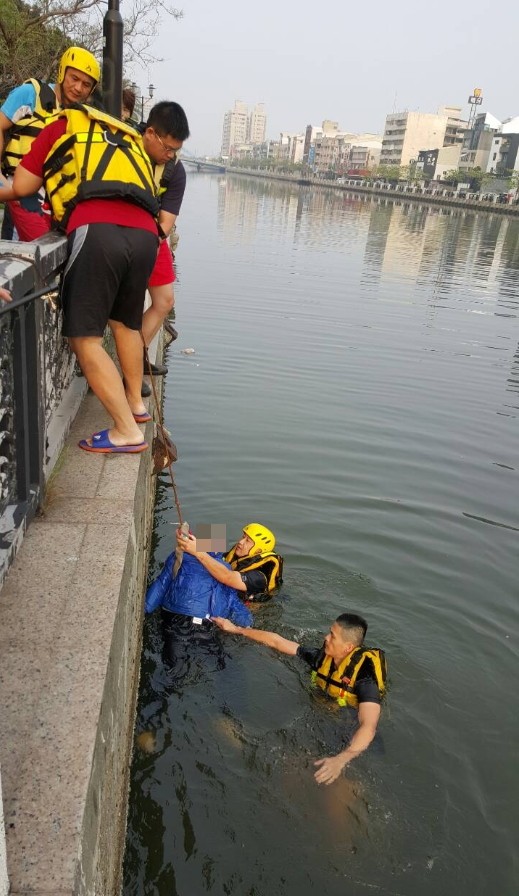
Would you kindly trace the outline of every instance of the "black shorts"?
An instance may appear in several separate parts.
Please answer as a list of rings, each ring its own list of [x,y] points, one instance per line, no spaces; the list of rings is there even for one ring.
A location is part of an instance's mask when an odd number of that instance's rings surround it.
[[[63,336],[71,337],[102,336],[109,320],[119,321],[131,330],[141,329],[146,287],[157,256],[158,237],[146,230],[107,223],[96,223],[79,226],[68,237],[69,254],[61,285],[61,299],[64,317]]]

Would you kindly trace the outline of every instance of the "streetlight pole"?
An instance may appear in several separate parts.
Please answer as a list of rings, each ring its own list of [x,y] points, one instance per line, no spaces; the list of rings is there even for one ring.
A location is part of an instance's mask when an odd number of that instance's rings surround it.
[[[103,20],[103,35],[104,39],[103,60],[103,75],[102,86],[103,102],[108,113],[117,117],[121,117],[122,105],[122,79],[123,57],[123,20],[119,10],[119,0],[108,0],[108,9]]]
[[[145,101],[144,94],[142,90],[136,83],[137,82],[132,82],[131,86],[135,93],[140,96],[141,112],[141,123],[145,122],[144,121],[144,109]],[[148,90],[149,98],[152,99],[153,97],[155,88],[153,84],[148,84]]]

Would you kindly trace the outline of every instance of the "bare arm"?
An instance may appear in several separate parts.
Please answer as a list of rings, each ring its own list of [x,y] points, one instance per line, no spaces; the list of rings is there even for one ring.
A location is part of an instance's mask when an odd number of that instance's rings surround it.
[[[218,617],[212,617],[212,621],[223,631],[230,633],[241,635],[251,640],[272,648],[282,653],[295,656],[299,646],[298,642],[288,640],[273,632],[262,630],[242,627],[234,624],[229,620]]]
[[[343,768],[353,759],[365,751],[372,741],[375,735],[380,715],[380,704],[364,702],[359,704],[358,716],[360,725],[355,732],[347,748],[333,757],[328,757],[318,760],[314,763],[318,768],[314,775],[315,780],[320,784],[330,784],[338,778]]]
[[[13,123],[4,113],[0,111],[0,157],[2,156],[5,144],[5,134],[7,130],[11,127]]]
[[[39,190],[43,183],[43,178],[31,173],[20,163],[17,167],[14,175],[13,184],[13,188],[15,197],[31,196]]]
[[[0,183],[0,202],[4,202],[26,196],[31,196],[39,190],[43,183],[43,179],[31,173],[20,164],[16,168],[13,180],[10,184],[8,183],[4,186]]]
[[[186,539],[177,529],[177,544],[179,548],[195,557],[210,574],[219,582],[242,592],[247,590],[246,585],[243,581],[240,573],[225,566],[207,553],[202,551],[197,551],[197,544],[195,536],[189,534]]]
[[[171,213],[160,209],[159,216],[159,225],[166,239],[169,236],[176,222],[177,215]]]

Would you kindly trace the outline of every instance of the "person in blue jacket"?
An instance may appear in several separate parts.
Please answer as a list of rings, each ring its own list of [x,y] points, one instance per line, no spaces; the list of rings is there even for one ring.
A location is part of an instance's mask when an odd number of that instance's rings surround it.
[[[145,601],[145,612],[149,614],[160,607],[163,626],[165,662],[174,666],[179,655],[179,642],[213,640],[216,629],[210,618],[216,616],[226,618],[243,627],[251,627],[253,615],[240,599],[235,589],[216,580],[196,558],[186,553],[182,555],[182,562],[175,571],[176,556],[174,552],[167,557],[161,572],[148,589]],[[210,555],[216,561],[230,568],[219,552],[210,551]]]

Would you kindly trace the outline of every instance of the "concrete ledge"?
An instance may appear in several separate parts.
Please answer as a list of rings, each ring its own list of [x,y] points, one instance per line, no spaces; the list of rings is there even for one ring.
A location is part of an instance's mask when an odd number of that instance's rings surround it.
[[[77,448],[77,441],[108,425],[103,409],[91,393],[83,401],[50,484],[42,513],[30,526],[0,595],[0,702],[2,709],[0,752],[7,845],[7,866],[12,896],[78,894],[111,896],[120,890],[129,770],[140,659],[143,596],[148,560],[155,482],[150,451],[134,456],[92,456]],[[152,439],[152,424],[147,424],[146,437]]]

